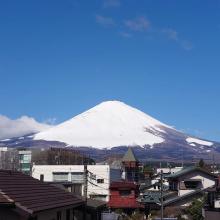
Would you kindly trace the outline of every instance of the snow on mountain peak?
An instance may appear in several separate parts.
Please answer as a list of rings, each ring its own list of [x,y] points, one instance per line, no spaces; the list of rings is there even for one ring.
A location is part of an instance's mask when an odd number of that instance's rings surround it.
[[[147,145],[151,145],[158,143],[162,143],[164,140],[160,133],[166,133],[163,129],[163,127],[171,128],[164,124],[142,112],[120,101],[105,101],[90,109],[76,116],[71,119],[60,124],[46,131],[41,132],[35,135],[35,140],[44,139],[42,140],[60,141],[75,146],[81,146],[101,148],[109,148],[119,146],[133,146],[137,145],[142,146]]]

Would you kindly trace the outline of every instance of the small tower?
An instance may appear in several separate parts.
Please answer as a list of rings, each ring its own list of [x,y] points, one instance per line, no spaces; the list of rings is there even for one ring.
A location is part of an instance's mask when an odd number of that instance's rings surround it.
[[[122,163],[123,171],[124,175],[123,175],[125,180],[134,182],[138,182],[139,178],[139,162],[136,158],[134,154],[132,149],[130,148],[128,148],[128,151],[127,151],[122,159]]]

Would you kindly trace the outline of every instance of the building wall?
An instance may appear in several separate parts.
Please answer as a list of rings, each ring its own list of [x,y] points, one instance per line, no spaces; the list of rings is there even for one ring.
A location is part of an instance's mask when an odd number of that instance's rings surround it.
[[[58,209],[50,210],[42,212],[41,211],[38,215],[37,213],[37,220],[56,220],[57,218],[57,212],[60,212],[61,214],[61,220],[66,220],[66,213],[67,209],[71,210],[70,211],[70,219],[73,219],[73,215],[74,216],[74,220],[82,220],[83,218],[83,216],[82,211],[74,211],[74,212],[73,214],[73,210],[68,208],[62,208],[64,209]]]
[[[22,220],[22,219],[24,220],[24,218],[23,218],[17,214],[17,213],[12,210],[14,209],[6,208],[0,208],[0,220]]]
[[[186,175],[185,175],[180,178],[179,179],[180,182],[186,180],[194,179],[198,179],[201,180],[202,185],[202,189],[207,189],[205,188],[211,187],[215,185],[215,181],[214,177],[210,177],[212,176],[205,174],[207,173],[197,172],[199,171],[191,173],[190,173]],[[182,189],[184,190],[179,189],[178,192],[179,196],[195,191],[195,189]]]
[[[103,200],[107,201],[109,200],[109,196],[110,174],[110,169],[109,165],[89,165],[87,166],[88,172],[88,197],[92,197],[98,199],[102,198]],[[68,173],[68,181],[71,181],[71,173],[78,172],[84,172],[84,166],[82,165],[33,165],[32,170],[32,176],[35,178],[40,180],[40,175],[43,174],[44,176],[44,181],[48,182],[52,182],[53,180],[53,172],[63,172]],[[98,182],[101,178],[104,182]],[[82,195],[83,193],[84,187],[82,187]],[[105,196],[105,198],[102,197]]]
[[[205,211],[205,215],[204,219],[207,220],[219,220],[220,218],[220,212],[218,211]]]
[[[126,208],[124,207],[131,208],[136,208],[137,206],[135,191],[133,190],[129,191],[131,192],[130,195],[126,196],[121,196],[119,190],[111,190],[110,196],[109,207],[115,208],[119,208],[121,207]]]

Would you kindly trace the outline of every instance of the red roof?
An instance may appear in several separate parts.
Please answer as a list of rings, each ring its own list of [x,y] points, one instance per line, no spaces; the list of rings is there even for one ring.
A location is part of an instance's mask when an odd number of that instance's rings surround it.
[[[63,190],[40,181],[22,173],[17,171],[12,171],[0,170],[0,183],[1,201],[4,202],[6,198],[9,201],[14,201],[16,207],[23,209],[30,214],[45,210],[67,206],[79,206],[85,203],[82,200],[70,193],[66,192]]]
[[[125,189],[123,188],[136,189],[137,187],[137,185],[135,183],[126,181],[121,181],[119,182],[112,182],[110,185],[110,189],[117,189],[121,188]]]

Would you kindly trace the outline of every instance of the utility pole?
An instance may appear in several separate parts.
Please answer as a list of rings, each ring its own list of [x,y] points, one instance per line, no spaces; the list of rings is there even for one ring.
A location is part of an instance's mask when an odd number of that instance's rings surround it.
[[[88,175],[87,164],[85,160],[84,162],[84,195],[85,203],[84,210],[83,219],[86,220],[87,214],[87,199],[88,183]]]
[[[163,171],[161,168],[160,179],[160,188],[161,186],[160,190],[161,196],[160,194],[161,202],[161,220],[163,220]]]
[[[87,190],[88,186],[87,188],[88,182],[88,175],[87,164],[84,164],[84,195],[86,203],[87,201],[87,194],[88,188]]]

